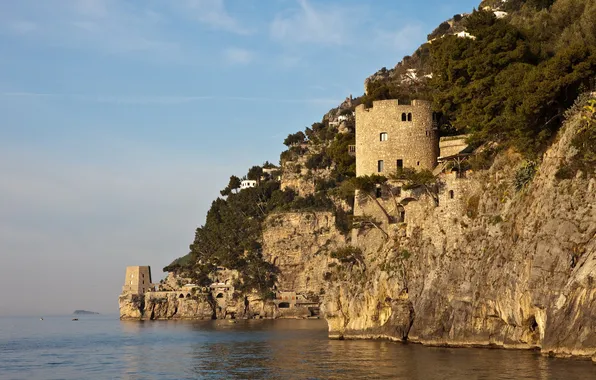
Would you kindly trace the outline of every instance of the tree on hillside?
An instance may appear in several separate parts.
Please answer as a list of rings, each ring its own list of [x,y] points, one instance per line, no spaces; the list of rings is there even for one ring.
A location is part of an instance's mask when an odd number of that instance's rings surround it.
[[[498,19],[490,12],[476,11],[465,20],[467,31],[477,39],[448,36],[431,45],[434,89],[434,102],[457,130],[471,133],[471,141],[475,143],[492,140],[514,146],[528,156],[537,156],[561,124],[563,110],[571,106],[582,88],[589,85],[596,69],[595,48],[580,41],[571,43],[552,54],[542,51],[540,41],[531,40],[515,26],[502,19]],[[533,36],[540,36],[540,32],[534,32]],[[548,28],[548,23],[541,28]]]
[[[306,141],[306,135],[301,131],[298,132],[293,134],[289,134],[284,141],[283,144],[289,147],[298,145]]]
[[[252,180],[259,181],[263,173],[263,171],[262,167],[258,166],[254,166],[250,168],[247,174],[247,179]]]
[[[229,182],[226,188],[220,191],[221,196],[227,196],[234,192],[234,193],[237,192],[241,185],[241,180],[236,176],[232,175],[229,180]]]

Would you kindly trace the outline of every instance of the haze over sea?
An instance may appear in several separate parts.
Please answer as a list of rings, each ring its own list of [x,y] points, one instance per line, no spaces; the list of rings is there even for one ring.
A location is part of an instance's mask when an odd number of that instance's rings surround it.
[[[591,362],[548,358],[529,351],[426,347],[415,344],[404,344],[385,341],[340,341],[327,339],[326,323],[322,320],[250,320],[231,323],[226,320],[203,321],[121,322],[116,315],[104,316],[80,316],[78,321],[71,321],[71,316],[46,317],[43,321],[33,317],[0,317],[0,379],[269,379],[522,379],[595,379],[596,370]]]

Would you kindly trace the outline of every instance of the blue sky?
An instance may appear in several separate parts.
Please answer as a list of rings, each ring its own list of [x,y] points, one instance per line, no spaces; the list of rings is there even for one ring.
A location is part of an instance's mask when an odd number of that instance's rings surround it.
[[[383,66],[392,67],[405,55],[412,53],[438,24],[458,13],[471,11],[480,0],[323,1],[297,0],[0,0],[0,289],[0,315],[67,313],[82,308],[103,312],[115,312],[126,265],[152,265],[154,280],[162,277],[161,268],[188,251],[196,227],[203,223],[206,211],[231,174],[244,175],[248,167],[268,160],[277,163],[284,137],[320,120],[325,112],[339,104],[348,94],[361,95],[365,78]]]

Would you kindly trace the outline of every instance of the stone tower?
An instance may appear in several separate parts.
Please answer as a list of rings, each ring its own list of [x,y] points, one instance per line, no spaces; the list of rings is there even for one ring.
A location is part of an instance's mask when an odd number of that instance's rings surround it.
[[[374,101],[372,108],[367,108],[363,105],[356,106],[356,175],[360,176],[376,174],[388,176],[396,172],[397,167],[407,167],[419,170],[424,169],[433,170],[437,163],[437,158],[439,154],[439,135],[433,115],[430,101],[414,100],[409,104],[400,104],[398,100],[382,100]]]
[[[135,294],[143,294],[151,289],[151,271],[150,266],[128,266],[126,269],[126,273],[125,280],[122,293]]]

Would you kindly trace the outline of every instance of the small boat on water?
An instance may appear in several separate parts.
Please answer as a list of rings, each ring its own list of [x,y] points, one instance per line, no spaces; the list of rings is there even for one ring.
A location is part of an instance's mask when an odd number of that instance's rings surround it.
[[[43,317],[40,317],[40,321],[43,321],[44,320]]]
[[[73,318],[72,321],[78,321],[78,318]]]

